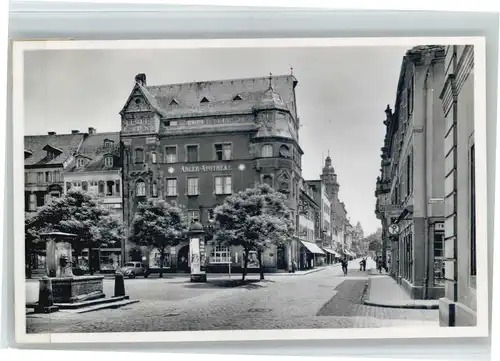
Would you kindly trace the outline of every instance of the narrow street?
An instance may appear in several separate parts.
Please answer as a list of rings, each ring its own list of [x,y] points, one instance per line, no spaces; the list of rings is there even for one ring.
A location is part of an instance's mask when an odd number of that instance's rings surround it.
[[[127,280],[125,284],[127,295],[141,302],[118,309],[111,309],[81,314],[59,312],[49,315],[27,314],[27,333],[51,332],[55,333],[78,332],[129,332],[152,331],[220,330],[243,329],[328,328],[338,328],[434,326],[438,326],[438,310],[401,309],[367,306],[362,303],[368,284],[369,273],[360,271],[358,261],[351,261],[348,276],[343,276],[340,266],[331,266],[317,272],[299,276],[266,275],[266,280],[234,288],[222,287],[214,282],[202,283],[190,283],[188,278],[181,277]],[[113,289],[113,280],[105,280],[104,292],[110,297]],[[36,282],[27,285],[27,297],[34,297],[33,286]],[[249,279],[257,279],[258,275],[250,275]]]

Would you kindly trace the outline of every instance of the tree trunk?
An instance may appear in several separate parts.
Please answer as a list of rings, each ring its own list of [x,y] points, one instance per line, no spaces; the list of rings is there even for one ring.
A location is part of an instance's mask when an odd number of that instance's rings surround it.
[[[257,253],[259,265],[260,273],[260,280],[264,280],[264,274],[262,262],[262,252],[259,250]]]
[[[242,281],[245,281],[246,273],[247,275],[248,258],[249,252],[246,250],[245,249],[243,254],[244,260],[244,264],[242,276]]]
[[[26,261],[26,277],[29,279],[33,278],[32,277],[32,256],[33,252],[27,247],[26,254],[25,263]]]
[[[88,243],[88,253],[89,271],[90,275],[93,275],[94,273],[92,258],[92,244],[90,240]]]
[[[160,267],[159,278],[163,278],[163,270],[164,254],[165,250],[163,249],[159,249],[160,253]]]

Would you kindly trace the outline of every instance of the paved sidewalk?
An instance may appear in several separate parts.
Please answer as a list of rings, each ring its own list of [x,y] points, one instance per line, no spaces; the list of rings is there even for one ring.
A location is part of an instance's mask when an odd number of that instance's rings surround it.
[[[335,264],[323,266],[307,270],[297,271],[293,273],[286,272],[272,273],[266,274],[266,276],[272,276],[270,277],[279,276],[298,276],[305,275],[313,273],[324,270],[329,268],[340,267],[340,263]]]
[[[419,309],[439,309],[439,300],[413,300],[402,287],[390,276],[386,274],[379,275],[378,272],[369,278],[368,298],[364,302],[365,305],[394,308]]]

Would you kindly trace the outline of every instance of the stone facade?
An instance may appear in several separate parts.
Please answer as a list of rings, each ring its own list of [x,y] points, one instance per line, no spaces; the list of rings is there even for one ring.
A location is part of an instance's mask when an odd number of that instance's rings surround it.
[[[159,197],[174,202],[184,208],[189,222],[196,220],[209,227],[213,208],[222,203],[226,196],[264,182],[288,195],[288,204],[293,211],[293,219],[297,221],[297,210],[301,172],[301,157],[303,153],[299,145],[295,93],[296,80],[292,75],[263,78],[240,79],[154,86],[147,86],[145,74],[139,74],[131,93],[121,112],[122,122],[121,134],[123,170],[124,223],[130,227],[138,202],[143,199]],[[290,270],[294,256],[298,254],[297,240],[292,240],[291,247],[268,250],[264,255],[264,265],[269,271]],[[206,240],[208,265],[207,272],[227,270],[229,261],[241,265],[241,250],[212,249],[209,234]],[[188,251],[189,247],[186,242],[172,249],[168,265],[172,271],[189,271]]]
[[[444,246],[445,266],[444,276],[446,284],[444,297],[440,299],[440,323],[444,326],[475,326],[477,322],[476,271],[476,238],[475,169],[474,124],[474,46],[448,46],[446,50],[445,73],[446,79],[440,95],[445,115],[444,153],[446,157],[445,164],[445,234]]]
[[[324,256],[321,254],[317,254],[311,253],[306,246],[311,243],[314,244],[319,237],[321,226],[321,210],[320,205],[314,200],[314,192],[309,184],[302,182],[301,181],[299,201],[299,223],[298,237],[301,244],[297,257],[298,261],[297,267],[300,269],[307,269],[311,263],[311,260],[315,260],[317,265],[317,256]]]
[[[443,150],[444,126],[444,116],[439,97],[439,91],[444,83],[444,46],[419,46],[408,51],[403,59],[394,113],[387,107],[385,124],[387,128],[385,143],[382,149],[381,175],[377,181],[377,215],[382,222],[383,251],[382,256],[385,263],[391,266],[390,272],[414,299],[433,299],[441,297],[444,292],[441,268],[443,252],[442,248],[444,213],[444,155]],[[398,226],[397,233],[389,233],[389,227],[394,224]],[[390,250],[390,262],[388,262],[386,250]]]

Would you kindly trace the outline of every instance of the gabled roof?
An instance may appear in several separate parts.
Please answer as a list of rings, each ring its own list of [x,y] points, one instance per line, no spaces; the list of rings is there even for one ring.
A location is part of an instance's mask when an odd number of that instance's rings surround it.
[[[260,102],[269,87],[269,77],[220,80],[152,86],[143,86],[137,82],[125,106],[127,106],[135,91],[139,89],[154,109],[165,118],[173,118],[217,114],[237,114],[252,113],[254,106]],[[293,75],[272,76],[274,92],[279,95],[285,107],[295,116],[294,91],[297,81]],[[209,102],[201,102],[203,98],[207,98]],[[242,100],[234,100],[237,95]]]
[[[85,158],[91,160],[92,160],[92,158],[84,154],[78,153],[74,155],[75,160],[76,159],[81,158]]]
[[[32,167],[48,165],[61,165],[77,151],[85,135],[82,133],[77,134],[44,135],[29,135],[24,137],[24,148],[32,153],[32,155],[24,160],[25,166]],[[56,157],[51,159],[47,157],[47,150],[53,150],[61,152]]]
[[[154,96],[150,93],[149,92],[147,88],[138,83],[136,83],[125,104],[123,108],[120,112],[120,114],[121,114],[126,111],[131,101],[137,94],[138,93],[142,95],[150,107],[155,111],[162,115],[165,115],[165,113],[158,104],[157,101]]]
[[[97,171],[113,170],[117,170],[121,169],[119,138],[119,132],[109,132],[107,133],[98,133],[90,135],[85,139],[81,147],[79,155],[84,156],[91,160],[83,167],[76,167],[76,163],[72,162],[68,167],[66,171],[71,173]],[[110,155],[114,157],[113,166],[109,167],[105,166],[105,157]],[[103,143],[107,140],[115,143],[108,147],[105,147]]]

